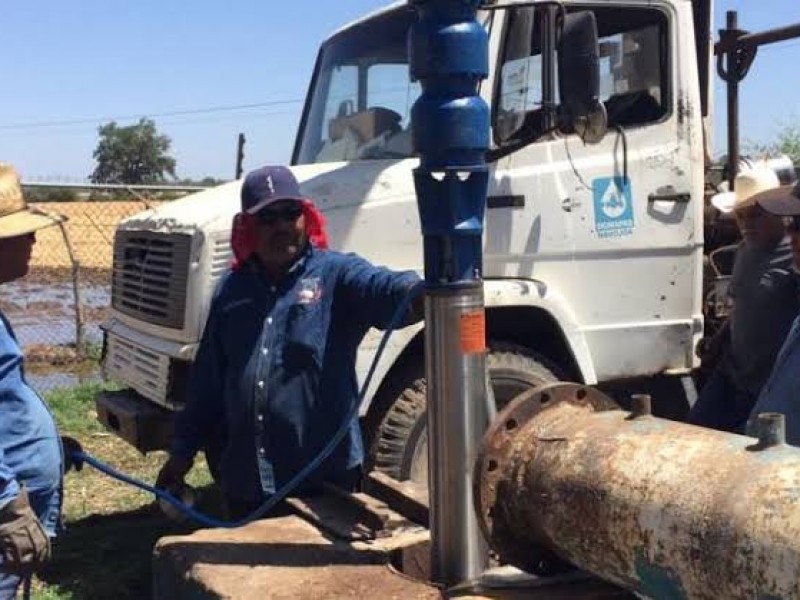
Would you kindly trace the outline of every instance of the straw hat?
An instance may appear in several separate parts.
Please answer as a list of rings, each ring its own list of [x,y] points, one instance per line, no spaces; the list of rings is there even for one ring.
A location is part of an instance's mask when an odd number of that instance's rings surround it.
[[[65,220],[63,217],[47,213],[28,206],[23,197],[18,174],[12,166],[4,163],[0,163],[0,238],[8,238],[28,234],[47,227],[55,225]]]
[[[712,197],[711,204],[724,213],[729,213],[756,204],[763,194],[780,188],[780,180],[774,170],[766,167],[756,166],[756,167],[742,170],[736,177],[734,183],[734,192],[722,192]]]

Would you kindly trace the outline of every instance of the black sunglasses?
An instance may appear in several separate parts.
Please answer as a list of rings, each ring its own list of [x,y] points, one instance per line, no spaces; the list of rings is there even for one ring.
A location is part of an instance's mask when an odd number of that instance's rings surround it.
[[[266,209],[256,213],[259,223],[265,226],[273,226],[280,220],[291,223],[295,222],[300,217],[303,212],[302,206],[288,206],[281,209]]]
[[[795,215],[788,218],[789,222],[787,224],[789,229],[795,232],[800,232],[800,215]]]

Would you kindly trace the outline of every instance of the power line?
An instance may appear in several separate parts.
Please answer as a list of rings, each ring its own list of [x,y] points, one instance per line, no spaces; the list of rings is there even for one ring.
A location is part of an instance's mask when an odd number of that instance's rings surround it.
[[[243,116],[232,116],[234,115],[219,116],[212,118],[196,118],[173,120],[164,121],[159,123],[159,129],[165,129],[169,127],[190,124],[194,125],[199,124],[232,123],[240,122],[245,119],[249,122],[255,120],[264,119],[282,115],[290,115],[295,114],[295,111],[287,110],[272,111],[256,113],[251,115]]]
[[[158,126],[160,131],[167,132],[172,128],[188,125],[212,125],[220,123],[249,123],[285,115],[296,115],[296,110],[275,110],[244,115],[221,115],[203,118],[185,118],[160,120]],[[15,137],[22,136],[31,137],[40,136],[89,135],[96,136],[96,131],[86,127],[86,123],[55,125],[50,128],[15,129],[6,131],[5,137]]]
[[[81,125],[120,120],[120,121],[143,118],[183,116],[221,112],[230,112],[240,110],[248,110],[285,105],[303,104],[306,98],[293,98],[282,100],[276,100],[257,103],[234,105],[226,105],[182,110],[168,111],[152,113],[143,112],[134,114],[100,117],[52,120],[4,124],[0,124],[0,129],[5,131],[14,130],[38,129],[76,125]],[[393,94],[409,92],[416,84],[411,84],[400,87],[389,87],[378,91],[382,94]],[[342,94],[341,97],[328,97],[329,103],[341,98],[349,98],[353,94]],[[272,114],[284,114],[282,113],[268,113]]]
[[[226,112],[302,103],[305,99],[287,99],[258,103],[235,105],[228,105],[154,113],[142,113],[116,116],[58,120],[5,124],[0,124],[0,130],[36,129],[72,125],[90,124],[111,121],[135,119],[149,117],[165,117]]]

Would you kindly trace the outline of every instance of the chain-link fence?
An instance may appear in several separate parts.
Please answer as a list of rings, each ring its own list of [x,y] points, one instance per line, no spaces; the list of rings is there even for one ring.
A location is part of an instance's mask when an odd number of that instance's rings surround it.
[[[28,379],[37,389],[44,390],[99,378],[98,361],[102,339],[100,324],[107,318],[110,305],[114,230],[121,220],[161,203],[145,201],[73,201],[31,203],[38,209],[67,216],[68,220],[62,227],[54,227],[38,232],[28,277],[0,286],[0,308],[10,320],[27,358]]]

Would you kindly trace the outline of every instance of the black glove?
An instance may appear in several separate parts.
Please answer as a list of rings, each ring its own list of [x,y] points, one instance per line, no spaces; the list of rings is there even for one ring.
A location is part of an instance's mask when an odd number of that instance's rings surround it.
[[[194,462],[171,454],[168,459],[159,471],[156,482],[156,487],[172,492],[181,490],[185,485],[184,478],[191,469]]]
[[[78,472],[82,470],[83,466],[83,461],[75,455],[79,452],[83,454],[83,449],[79,442],[73,438],[66,436],[61,436],[61,441],[64,457],[64,469],[65,473],[73,469]]]
[[[0,509],[0,571],[24,576],[33,572],[44,563],[50,559],[51,551],[50,540],[45,530],[29,504],[27,492],[22,488],[16,498]]]

